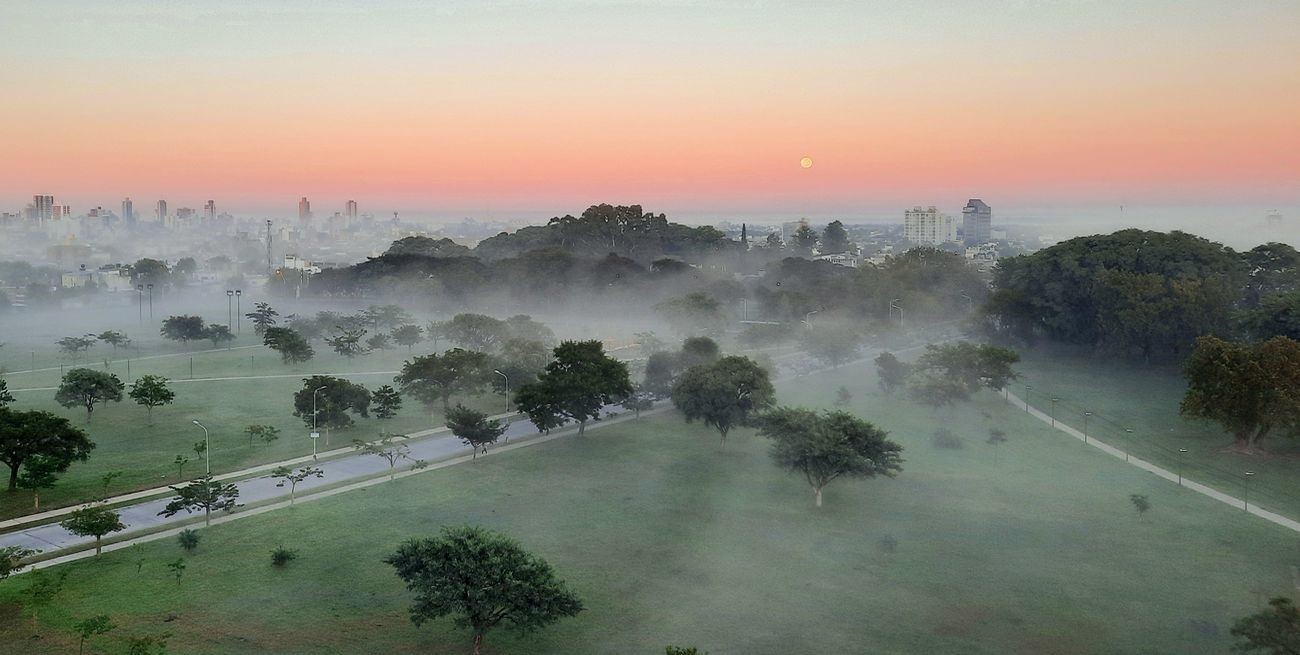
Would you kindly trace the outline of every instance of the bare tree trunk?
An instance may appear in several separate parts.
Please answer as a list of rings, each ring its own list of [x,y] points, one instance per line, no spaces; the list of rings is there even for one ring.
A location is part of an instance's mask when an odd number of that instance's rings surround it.
[[[585,432],[586,421],[582,419],[579,423],[579,427],[578,436],[583,436]]]
[[[473,638],[473,644],[474,648],[473,653],[475,655],[481,655],[481,650],[483,639],[483,634],[475,634]]]
[[[96,536],[96,556],[99,556],[102,552],[102,541],[101,543],[102,537],[100,536]]]
[[[815,507],[819,508],[822,507],[822,489],[818,486],[815,490]]]

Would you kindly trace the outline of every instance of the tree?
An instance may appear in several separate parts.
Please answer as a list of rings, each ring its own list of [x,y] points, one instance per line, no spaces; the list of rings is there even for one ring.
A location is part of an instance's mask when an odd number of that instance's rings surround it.
[[[852,395],[848,388],[844,386],[840,386],[836,393],[836,397],[833,405],[841,407],[849,405],[852,400]]]
[[[527,415],[540,431],[546,432],[571,420],[579,423],[579,435],[584,435],[586,422],[598,419],[603,407],[627,397],[632,391],[626,364],[607,356],[601,343],[594,341],[564,341],[554,349],[554,359],[535,382],[522,386],[517,393],[516,402],[521,412]]]
[[[1267,655],[1300,655],[1300,612],[1289,598],[1277,597],[1269,600],[1269,608],[1238,620],[1231,629],[1231,635],[1241,641],[1232,648],[1236,652],[1261,652]]]
[[[410,448],[403,441],[407,438],[403,435],[382,434],[380,439],[372,442],[367,442],[360,440],[354,440],[353,445],[356,450],[362,453],[374,455],[388,462],[390,481],[395,477],[395,468],[398,461],[410,459]]]
[[[78,622],[73,625],[80,639],[78,653],[80,655],[84,652],[84,645],[90,638],[108,633],[117,627],[111,620],[108,615],[97,615]]]
[[[701,653],[696,647],[678,647],[670,645],[666,647],[665,655],[709,655],[705,652]]]
[[[367,418],[371,399],[370,392],[362,385],[338,377],[317,375],[303,380],[303,388],[294,395],[294,415],[301,418],[307,427],[324,427],[328,429],[340,429],[350,427],[354,422],[348,412]]]
[[[652,353],[647,357],[642,388],[647,392],[659,398],[666,397],[670,395],[673,382],[676,376],[678,361],[677,357],[673,353],[660,351]]]
[[[777,465],[793,472],[802,473],[814,490],[816,507],[822,506],[822,490],[833,481],[841,477],[861,477],[870,478],[880,475],[892,477],[901,471],[901,446],[887,438],[888,433],[863,420],[841,411],[826,411],[819,413],[808,409],[781,407],[764,414],[758,421],[760,434],[774,440],[771,457]]]
[[[315,354],[309,342],[301,334],[290,328],[267,327],[263,333],[264,344],[281,355],[283,363],[297,363],[309,361]]]
[[[253,446],[255,438],[260,438],[263,442],[268,443],[278,440],[280,431],[279,428],[269,425],[265,425],[253,424],[244,429],[249,438],[249,446]]]
[[[581,600],[558,579],[548,563],[523,549],[517,542],[503,535],[475,527],[444,527],[440,537],[406,541],[385,561],[417,596],[410,609],[411,621],[418,626],[427,621],[454,614],[456,626],[471,630],[475,655],[479,655],[486,633],[505,622],[521,634],[527,634],[565,617],[572,617],[584,609]]]
[[[107,372],[84,368],[70,369],[63,377],[61,384],[56,392],[55,399],[60,405],[71,408],[81,406],[86,408],[88,422],[91,418],[95,405],[110,402],[121,402],[123,394],[124,385],[116,375]]]
[[[684,370],[697,365],[707,365],[716,362],[721,356],[719,345],[712,339],[707,337],[689,337],[684,340],[677,361],[677,369]]]
[[[142,258],[134,263],[131,267],[133,280],[138,284],[152,284],[161,288],[169,282],[170,272],[166,264],[158,260],[147,258]]]
[[[444,353],[416,357],[404,363],[400,373],[394,379],[403,392],[415,397],[431,409],[437,401],[441,401],[444,412],[450,409],[449,398],[454,394],[475,392],[484,386],[491,371],[489,358],[485,353],[457,348]]]
[[[210,516],[213,511],[230,512],[238,506],[239,489],[233,484],[216,481],[210,473],[183,486],[173,486],[169,488],[177,494],[157,515],[170,517],[184,510],[187,514],[203,510],[205,525],[210,525]]]
[[[818,239],[817,233],[805,222],[802,222],[793,234],[791,238],[792,244],[792,248],[798,256],[807,258],[811,256],[817,245]]]
[[[964,399],[975,393],[983,386],[999,391],[1020,376],[1011,369],[1012,365],[1019,361],[1019,355],[1010,349],[961,341],[953,344],[927,345],[926,351],[916,362],[913,372],[921,376],[933,375],[961,385],[965,391]]]
[[[909,391],[914,399],[936,409],[955,404],[958,401],[968,400],[970,396],[970,390],[959,381],[930,372],[912,376],[908,384]]]
[[[89,334],[83,337],[74,337],[70,336],[59,339],[56,343],[61,351],[73,357],[77,356],[79,353],[84,352],[94,345],[96,337]]]
[[[119,347],[129,346],[130,340],[126,334],[122,332],[111,330],[106,330],[97,336],[98,340],[108,344],[112,346],[115,354]]]
[[[391,349],[393,347],[390,333],[377,333],[366,339],[366,350],[370,351]]]
[[[881,387],[887,394],[904,385],[911,371],[911,367],[897,359],[891,352],[883,352],[874,359]]]
[[[8,390],[7,383],[4,379],[0,378],[0,408],[4,408],[15,401],[15,399],[11,392]]]
[[[235,336],[227,325],[215,324],[207,325],[205,332],[205,336],[212,344],[214,348],[218,348],[224,344],[228,347],[231,342],[235,340]]]
[[[1300,343],[1285,337],[1275,337],[1259,344],[1239,344],[1212,337],[1200,337],[1183,368],[1188,387],[1180,406],[1180,413],[1188,417],[1218,423],[1233,433],[1235,450],[1247,453],[1260,453],[1260,442],[1273,431],[1292,433],[1300,426]]]
[[[1137,513],[1140,520],[1145,513],[1150,510],[1151,506],[1149,499],[1146,495],[1136,494],[1131,494],[1129,498]]]
[[[291,493],[291,505],[294,504],[296,497],[296,486],[307,479],[313,477],[322,478],[324,474],[323,470],[319,468],[311,466],[302,467],[296,471],[287,466],[281,466],[276,468],[271,472],[271,476],[280,480],[276,485],[278,487],[283,487],[288,483]]]
[[[463,348],[472,351],[493,352],[499,344],[507,338],[509,331],[505,322],[483,314],[463,313],[454,316],[445,326],[445,336],[454,343]]]
[[[26,604],[31,614],[33,630],[38,630],[38,615],[40,610],[51,604],[61,592],[68,574],[68,570],[61,570],[58,574],[52,575],[44,570],[36,570],[24,576],[29,580],[28,586],[20,592],[27,600]]]
[[[641,411],[646,411],[654,407],[654,397],[649,393],[641,389],[637,388],[620,404],[627,410],[634,412],[634,417],[639,419]]]
[[[0,581],[6,579],[11,575],[21,569],[23,560],[36,554],[38,551],[28,548],[13,546],[0,547]]]
[[[408,347],[408,351],[423,340],[424,328],[417,325],[411,324],[405,324],[394,328],[391,333],[391,338],[396,343]]]
[[[848,252],[851,247],[847,233],[842,222],[838,220],[834,220],[827,225],[823,232],[821,239],[821,254],[835,254]]]
[[[178,479],[183,479],[183,469],[186,464],[190,461],[189,458],[182,455],[177,455],[173,463],[178,466]]]
[[[351,329],[340,326],[336,328],[335,336],[325,338],[326,343],[338,354],[350,359],[367,352],[367,347],[360,341],[368,331],[360,328]]]
[[[462,405],[458,404],[446,413],[446,427],[450,428],[453,434],[473,449],[472,459],[475,459],[480,450],[486,455],[488,445],[495,443],[505,432],[508,427],[499,420],[489,419],[485,413],[466,408]]]
[[[187,345],[189,341],[207,338],[208,330],[202,318],[198,316],[186,315],[177,315],[164,319],[160,331],[161,336],[170,340],[179,341]]]
[[[128,394],[136,403],[146,407],[149,425],[152,425],[152,410],[156,407],[169,404],[174,401],[175,395],[167,386],[168,381],[165,377],[154,375],[144,375],[133,383]]]
[[[265,302],[259,302],[255,304],[255,310],[245,315],[245,317],[253,321],[256,335],[265,336],[268,330],[277,324],[278,312]]]
[[[737,425],[745,424],[750,415],[769,407],[774,401],[775,393],[767,372],[747,357],[730,356],[722,358],[713,364],[693,367],[682,374],[672,390],[672,402],[683,414],[688,423],[698,419],[719,431],[723,446],[730,430]]]
[[[799,340],[805,353],[833,367],[838,367],[856,356],[863,337],[853,326],[840,324],[828,323],[805,327]]]
[[[60,468],[61,464],[57,459],[39,455],[33,455],[26,460],[17,481],[18,488],[29,489],[33,491],[33,510],[39,510],[39,494],[41,489],[52,488],[57,481],[56,473],[66,469],[66,465]]]
[[[89,439],[84,431],[72,426],[67,419],[48,412],[34,410],[28,411],[15,411],[0,407],[0,461],[10,466],[9,491],[16,490],[20,470],[30,457],[39,456],[58,463],[57,471],[63,472],[75,461],[85,461],[95,446]]]
[[[372,393],[371,402],[376,419],[390,419],[394,417],[400,409],[401,405],[401,396],[391,385],[382,385]]]
[[[195,550],[201,541],[201,536],[197,530],[191,529],[183,529],[177,535],[177,542],[186,553],[190,553]]]
[[[70,533],[80,536],[95,536],[95,547],[97,557],[102,551],[101,543],[103,535],[123,530],[127,527],[121,520],[117,512],[101,504],[91,504],[74,511],[59,525]]]
[[[707,293],[701,292],[693,292],[684,296],[663,301],[654,306],[654,310],[658,313],[681,334],[690,335],[719,335],[727,322],[721,311],[719,302]]]

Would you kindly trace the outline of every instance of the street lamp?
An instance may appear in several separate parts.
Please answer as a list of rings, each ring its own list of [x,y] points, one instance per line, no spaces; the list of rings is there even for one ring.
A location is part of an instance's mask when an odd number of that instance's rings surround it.
[[[312,403],[313,401],[313,412],[312,431],[310,435],[312,442],[313,450],[312,452],[313,460],[317,460],[317,444],[320,436],[317,427],[317,394],[328,387],[321,386],[313,390]]]
[[[959,294],[961,298],[967,301],[968,305],[968,312],[973,311],[973,299],[966,293],[963,292]]]
[[[903,310],[899,304],[900,299],[891,299],[889,306],[890,311],[889,315],[892,320],[894,310],[898,311],[900,327],[904,323]]]
[[[154,319],[153,309],[152,304],[152,290],[155,284],[151,283],[147,283],[146,287],[148,291],[148,295],[150,314],[150,318],[151,324]]]
[[[1125,460],[1127,463],[1131,457],[1129,452],[1132,448],[1132,435],[1134,431],[1132,428],[1125,428],[1126,437]]]
[[[1244,473],[1245,485],[1245,489],[1243,511],[1249,511],[1249,484],[1250,480],[1255,474],[1254,472],[1248,471]]]
[[[1056,405],[1059,400],[1058,397],[1053,396],[1051,399],[1051,423],[1052,427],[1055,427],[1055,417],[1054,419]]]
[[[1032,385],[1026,384],[1025,387],[1025,411],[1028,413],[1030,410],[1030,394],[1032,389]]]
[[[226,292],[228,299],[228,314],[227,329],[233,321],[233,301],[234,291],[227,289]]]
[[[1084,427],[1083,431],[1084,443],[1087,444],[1088,442],[1088,424],[1090,416],[1093,414],[1091,411],[1083,411],[1084,421]]]
[[[819,312],[819,310],[814,310],[806,313],[804,323],[807,327],[811,327],[811,316]]]
[[[137,296],[137,301],[139,316],[139,321],[142,326],[143,324],[143,298],[144,284],[136,284]]]
[[[242,333],[242,309],[241,305],[242,293],[241,289],[235,289],[236,307],[236,313],[237,333]]]
[[[508,376],[499,370],[494,369],[494,373],[501,376],[505,383],[505,410],[508,412],[510,408],[510,385]]]
[[[210,446],[209,433],[208,429],[196,420],[192,420],[193,424],[203,429],[205,436],[204,446],[205,464],[205,470],[208,475],[211,475],[210,462]]]
[[[1184,456],[1189,451],[1185,448],[1181,448],[1177,451],[1179,452],[1178,465],[1178,485],[1183,486],[1183,473],[1182,475],[1183,468]]]

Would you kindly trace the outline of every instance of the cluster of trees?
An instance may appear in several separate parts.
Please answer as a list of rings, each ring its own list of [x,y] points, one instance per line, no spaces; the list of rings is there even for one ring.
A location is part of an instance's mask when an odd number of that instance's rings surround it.
[[[875,358],[880,385],[887,394],[905,386],[914,399],[936,408],[968,400],[981,389],[987,388],[1000,391],[1019,375],[1012,368],[1019,359],[1019,354],[1007,348],[963,341],[949,344],[928,345],[925,352],[912,364],[902,362],[892,353],[884,352]]]
[[[164,338],[186,344],[192,341],[209,340],[215,348],[228,344],[236,338],[228,325],[216,324],[206,324],[202,317],[191,315],[173,315],[164,319],[159,332]]]

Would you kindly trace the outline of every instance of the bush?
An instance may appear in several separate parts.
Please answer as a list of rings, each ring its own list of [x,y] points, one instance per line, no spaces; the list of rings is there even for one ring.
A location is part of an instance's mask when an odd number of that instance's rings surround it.
[[[932,439],[932,443],[934,447],[944,449],[960,449],[964,446],[961,437],[960,437],[948,430],[942,428],[934,432]]]
[[[296,550],[289,549],[282,546],[277,546],[271,553],[271,561],[273,566],[278,567],[284,567],[290,562],[298,557]]]
[[[200,541],[200,535],[195,529],[184,529],[176,536],[181,547],[187,552],[192,552],[198,545]]]
[[[891,554],[896,552],[898,547],[898,541],[891,535],[886,535],[879,541],[880,548],[883,552]]]

